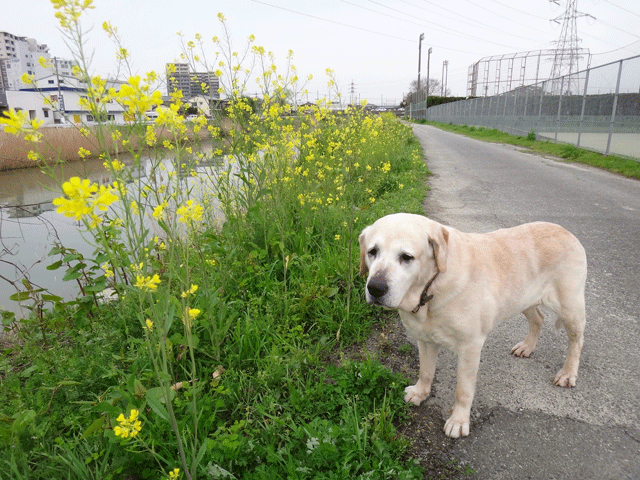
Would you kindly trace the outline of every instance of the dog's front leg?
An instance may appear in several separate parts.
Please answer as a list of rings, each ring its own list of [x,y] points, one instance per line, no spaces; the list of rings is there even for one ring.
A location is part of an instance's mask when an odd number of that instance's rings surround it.
[[[474,396],[477,376],[483,342],[463,346],[458,353],[458,360],[457,383],[455,394],[456,399],[452,410],[452,414],[446,422],[444,429],[447,436],[454,438],[458,438],[469,434],[470,422],[470,411]]]
[[[405,395],[404,400],[418,405],[429,396],[435,372],[437,356],[438,356],[439,346],[435,344],[422,341],[418,341],[420,367],[419,378],[416,384],[405,388]]]

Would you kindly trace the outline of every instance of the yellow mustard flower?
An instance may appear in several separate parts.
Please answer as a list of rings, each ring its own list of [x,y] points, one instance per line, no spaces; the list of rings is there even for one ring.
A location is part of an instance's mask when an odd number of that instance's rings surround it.
[[[0,116],[0,126],[2,126],[5,132],[18,136],[22,135],[24,139],[30,142],[35,142],[39,141],[41,134],[37,131],[44,122],[41,120],[29,120],[29,112],[22,110],[9,109],[8,111],[3,112],[4,116]]]
[[[117,418],[118,425],[114,427],[113,432],[114,430],[115,435],[125,439],[135,437],[141,430],[142,426],[140,420],[137,420],[139,413],[138,409],[132,409],[130,412],[129,417],[124,417],[124,414],[120,414]]]
[[[40,56],[38,60],[39,63],[41,67],[45,68],[51,68],[52,66],[51,62],[44,57],[42,56]]]
[[[28,85],[34,83],[35,77],[34,75],[31,75],[25,72],[22,75],[20,78],[21,82]]]
[[[169,476],[167,480],[177,480],[180,476],[180,469],[178,468],[176,468],[169,472]]]
[[[135,119],[142,115],[147,111],[162,104],[162,97],[161,92],[157,90],[149,94],[150,87],[148,83],[143,82],[140,76],[133,76],[128,79],[127,83],[122,85],[115,96],[115,101],[125,108],[125,116],[131,119]],[[120,54],[125,56],[126,52],[121,51]]]
[[[114,161],[108,162],[110,161],[106,161],[102,164],[106,170],[110,170],[116,172],[124,170],[125,166],[125,164],[121,162],[117,159],[112,160]]]
[[[155,292],[158,285],[161,281],[158,275],[154,274],[153,276],[136,275],[136,281],[135,286],[143,291],[148,291]]]
[[[101,267],[105,273],[105,277],[108,278],[110,278],[114,276],[114,273],[109,263],[106,262],[102,264]]]
[[[53,204],[58,206],[57,212],[76,220],[81,220],[82,216],[91,213],[92,209],[90,201],[93,195],[98,190],[98,186],[92,183],[87,179],[82,180],[78,177],[72,177],[68,182],[64,182],[62,187],[65,194],[68,198],[60,197],[53,200]]]
[[[155,207],[152,216],[156,219],[163,220],[164,218],[164,210],[168,205],[167,201],[165,200],[160,204]]]
[[[157,138],[153,126],[149,125],[146,129],[145,137],[145,141],[149,146],[153,146],[157,143]]]
[[[192,284],[188,290],[181,293],[181,297],[184,298],[185,298],[190,294],[194,294],[198,289],[198,285],[196,285]]]
[[[56,11],[55,16],[59,21],[62,28],[65,29],[71,29],[78,24],[79,19],[82,13],[86,10],[95,8],[93,5],[93,0],[50,0]]]
[[[185,205],[182,206],[177,209],[176,213],[178,216],[178,221],[182,223],[197,222],[202,221],[203,212],[203,208],[201,204],[196,203],[192,200],[188,200]]]

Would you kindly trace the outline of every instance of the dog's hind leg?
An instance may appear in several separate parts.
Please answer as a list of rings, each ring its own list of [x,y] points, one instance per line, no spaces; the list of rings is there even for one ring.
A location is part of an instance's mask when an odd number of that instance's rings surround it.
[[[540,334],[544,318],[538,306],[533,306],[523,311],[523,313],[527,319],[529,324],[529,330],[527,335],[523,341],[514,346],[511,350],[511,354],[521,357],[529,357],[534,350]]]
[[[568,336],[568,351],[566,360],[564,365],[555,377],[553,383],[558,386],[569,387],[575,386],[584,338],[585,320],[585,309],[584,294],[581,294],[571,310],[564,310],[559,313],[559,321],[564,327]]]

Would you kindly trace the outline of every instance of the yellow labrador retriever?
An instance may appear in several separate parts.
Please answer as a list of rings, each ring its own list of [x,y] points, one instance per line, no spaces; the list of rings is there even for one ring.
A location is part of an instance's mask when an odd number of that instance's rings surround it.
[[[575,387],[585,324],[585,304],[584,295],[587,267],[585,251],[577,238],[559,225],[537,222],[483,234],[464,233],[419,215],[399,213],[383,217],[364,229],[360,236],[361,275],[368,275],[365,292],[367,303],[398,310],[408,334],[418,341],[420,364],[419,378],[416,384],[405,389],[405,400],[418,405],[429,396],[434,375],[439,347],[444,346],[454,351],[458,357],[457,384],[452,412],[444,427],[446,435],[456,438],[469,435],[470,415],[482,347],[490,331],[499,323],[522,312],[529,322],[528,336],[510,350],[514,355],[527,357],[533,352],[540,334],[543,318],[538,306],[543,305],[558,313],[557,327],[564,326],[569,342],[566,362],[553,381],[556,386]]]

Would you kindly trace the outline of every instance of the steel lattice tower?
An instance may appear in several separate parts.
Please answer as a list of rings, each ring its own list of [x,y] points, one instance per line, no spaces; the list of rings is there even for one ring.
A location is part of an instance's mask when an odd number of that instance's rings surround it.
[[[582,58],[579,46],[580,40],[577,31],[577,18],[584,16],[594,17],[577,11],[577,0],[566,0],[566,8],[563,14],[552,20],[555,22],[562,25],[559,39],[556,43],[556,47],[550,79],[552,80],[551,89],[551,94],[561,94],[561,88],[564,93],[575,94],[579,94],[581,82],[579,76],[574,74],[580,71],[579,62]],[[561,0],[548,0],[559,5]],[[570,75],[562,82],[559,77]]]

